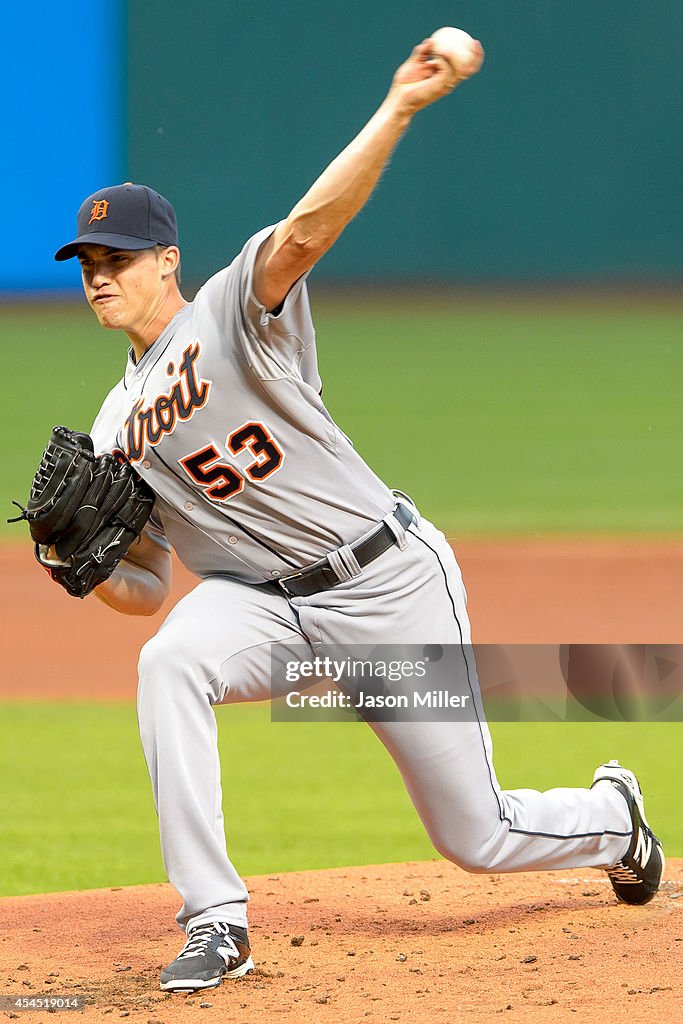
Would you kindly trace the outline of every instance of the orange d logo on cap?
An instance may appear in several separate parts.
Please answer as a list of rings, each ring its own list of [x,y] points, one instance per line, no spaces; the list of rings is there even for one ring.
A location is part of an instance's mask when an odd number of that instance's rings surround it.
[[[85,198],[79,208],[77,218],[77,237],[56,251],[54,257],[58,262],[77,257],[80,245],[90,244],[133,251],[151,248],[158,244],[165,246],[178,246],[178,233],[176,215],[170,202],[148,186],[126,183],[104,187]]]
[[[91,224],[94,221],[102,220],[106,218],[109,205],[111,204],[106,200],[98,200],[93,202],[90,219],[87,224]]]

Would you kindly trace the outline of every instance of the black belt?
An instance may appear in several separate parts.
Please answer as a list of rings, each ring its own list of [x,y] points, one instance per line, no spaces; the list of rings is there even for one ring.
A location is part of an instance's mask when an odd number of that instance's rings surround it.
[[[280,579],[276,582],[288,596],[305,597],[332,588],[342,582],[332,567],[328,564],[312,568]],[[382,522],[372,534],[364,540],[350,547],[361,569],[398,542],[396,536],[386,523]],[[415,520],[415,516],[406,505],[398,504],[392,513],[404,530]]]

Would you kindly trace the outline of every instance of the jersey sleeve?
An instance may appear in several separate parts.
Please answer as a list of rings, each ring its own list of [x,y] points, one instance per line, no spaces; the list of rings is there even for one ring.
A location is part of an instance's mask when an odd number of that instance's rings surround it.
[[[121,410],[123,406],[123,397],[125,390],[123,381],[119,381],[107,396],[95,419],[90,431],[95,453],[98,455],[114,451],[117,446],[117,432],[122,419]]]
[[[271,225],[252,236],[232,263],[209,280],[200,293],[230,340],[234,339],[241,347],[252,371],[264,379],[274,379],[295,374],[320,391],[321,387],[315,348],[315,337],[306,282],[310,270],[295,282],[278,310],[269,313],[253,294],[253,274],[256,257],[261,246],[272,233],[277,225]]]

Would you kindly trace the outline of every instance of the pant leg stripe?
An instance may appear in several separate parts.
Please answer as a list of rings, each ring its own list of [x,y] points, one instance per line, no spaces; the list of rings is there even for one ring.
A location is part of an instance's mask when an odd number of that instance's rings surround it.
[[[632,836],[632,831],[622,832],[607,829],[595,832],[564,834],[557,834],[524,830],[510,827],[509,832],[511,833],[535,837],[564,840],[599,837],[608,835],[626,838]]]
[[[606,829],[598,832],[573,834],[553,834],[513,828],[511,820],[503,811],[498,793],[493,783],[491,769],[481,728],[481,723],[477,713],[477,720],[479,727],[491,784],[499,809],[500,821],[507,821],[510,826],[509,831],[515,834],[543,838],[562,840],[599,837],[603,835],[611,835],[621,837],[627,837],[631,835],[631,831],[626,832],[614,831]],[[456,613],[455,603],[448,584],[447,575],[438,553],[417,533],[412,529],[408,529],[411,534],[433,552],[440,566],[460,636],[466,668],[468,681],[472,695],[473,705],[476,711],[476,703],[472,689],[469,672],[469,668],[462,641],[462,629]]]
[[[470,676],[468,661],[464,647],[462,629],[458,618],[454,599],[449,588],[447,574],[437,551],[416,532],[409,527],[410,533],[433,553],[437,560],[443,577],[446,590],[452,607],[453,615],[457,625],[460,638],[460,644],[465,664],[467,679],[474,708],[477,715],[477,722],[481,739],[491,787],[498,807],[500,821],[507,821],[510,826],[512,825],[511,819],[504,813],[498,792],[493,781],[492,770],[487,751]]]

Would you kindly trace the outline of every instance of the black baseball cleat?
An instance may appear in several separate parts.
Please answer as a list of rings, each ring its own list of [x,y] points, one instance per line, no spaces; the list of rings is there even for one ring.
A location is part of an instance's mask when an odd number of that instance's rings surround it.
[[[609,782],[622,793],[629,807],[633,829],[633,835],[629,848],[621,861],[605,870],[617,897],[622,902],[633,905],[642,905],[648,903],[658,891],[665,865],[665,860],[661,843],[650,827],[645,816],[643,798],[639,783],[634,773],[622,767],[615,759],[598,767],[594,775],[593,786],[600,782]]]
[[[161,972],[160,985],[161,990],[184,991],[217,987],[224,978],[232,979],[240,977],[252,970],[254,966],[251,956],[247,932],[245,928],[222,922],[211,922],[190,929],[188,940],[176,959]]]

